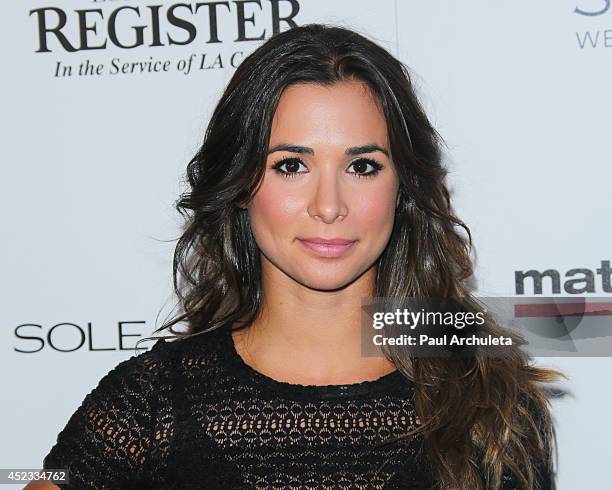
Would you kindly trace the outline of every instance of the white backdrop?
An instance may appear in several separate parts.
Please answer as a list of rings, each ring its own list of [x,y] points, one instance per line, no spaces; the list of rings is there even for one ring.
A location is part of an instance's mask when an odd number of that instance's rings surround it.
[[[186,164],[199,145],[210,113],[239,60],[263,41],[239,39],[241,24],[246,38],[269,37],[273,31],[271,0],[245,2],[242,22],[237,1],[217,10],[217,43],[211,43],[210,17],[203,6],[196,14],[183,7],[174,12],[198,28],[190,44],[150,47],[150,5],[160,5],[161,42],[187,40],[187,31],[167,25],[166,14],[175,2],[134,1],[22,0],[4,3],[0,24],[2,55],[2,161],[0,179],[1,231],[1,362],[3,400],[0,421],[0,468],[38,468],[71,414],[106,371],[133,354],[134,341],[151,333],[171,307],[171,254],[181,221],[172,206],[184,186],[181,180]],[[457,212],[474,233],[479,294],[515,296],[514,271],[556,269],[562,277],[572,268],[597,269],[603,260],[612,260],[612,231],[609,223],[611,186],[609,121],[612,72],[612,11],[609,0],[471,1],[437,0],[279,0],[280,17],[290,15],[292,4],[300,7],[293,19],[298,25],[317,21],[349,26],[383,45],[410,67],[421,98],[433,122],[448,143],[449,180]],[[540,358],[538,363],[563,369],[571,379],[560,386],[571,394],[553,405],[559,445],[559,489],[612,489],[608,473],[612,427],[609,416],[612,355],[604,358]],[[52,29],[65,12],[66,22],[60,31],[72,46],[80,47],[77,9],[98,10],[85,18],[87,47],[106,45],[105,49],[67,51],[52,32],[46,35],[48,52],[40,52],[40,8],[62,9],[45,13],[46,28]],[[129,49],[113,46],[106,25],[113,10],[128,6],[117,18],[116,35],[124,45],[137,40],[133,26],[145,25],[144,45]],[[149,73],[117,73],[115,67],[127,62],[168,61],[169,71]],[[79,73],[79,66],[88,60],[91,66],[103,65],[97,74]],[[600,280],[589,296],[611,297]],[[554,296],[546,282],[542,295]],[[192,56],[192,66],[177,65]]]

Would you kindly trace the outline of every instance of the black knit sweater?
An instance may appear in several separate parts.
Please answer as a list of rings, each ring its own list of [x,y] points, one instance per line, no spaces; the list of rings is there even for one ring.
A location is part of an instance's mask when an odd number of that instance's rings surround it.
[[[405,438],[382,445],[378,443],[404,433],[416,424],[413,384],[397,370],[376,380],[346,385],[308,386],[279,382],[260,373],[245,363],[235,349],[230,330],[225,328],[177,341],[158,340],[150,350],[123,361],[105,375],[73,414],[42,463],[45,469],[69,469],[70,483],[60,488],[131,489],[321,489],[423,489],[433,487],[420,437]],[[507,489],[515,487],[508,481]]]

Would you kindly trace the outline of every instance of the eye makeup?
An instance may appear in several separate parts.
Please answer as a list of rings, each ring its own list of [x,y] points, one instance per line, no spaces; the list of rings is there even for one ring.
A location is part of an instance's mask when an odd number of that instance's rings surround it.
[[[271,168],[280,175],[287,178],[291,178],[301,174],[308,173],[301,171],[290,171],[284,170],[280,167],[286,165],[289,167],[295,167],[299,168],[299,164],[304,165],[304,162],[299,157],[286,157],[275,161]],[[356,165],[362,166],[365,165],[366,169],[369,164],[373,169],[363,173],[359,172],[348,172],[355,175],[359,178],[373,178],[385,167],[374,159],[362,157],[355,160],[350,163],[349,167]]]

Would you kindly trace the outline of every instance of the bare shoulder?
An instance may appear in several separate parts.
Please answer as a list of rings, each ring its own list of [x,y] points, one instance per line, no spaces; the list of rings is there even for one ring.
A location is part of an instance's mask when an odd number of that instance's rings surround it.
[[[32,481],[31,482],[27,484],[24,488],[24,490],[60,490],[60,487],[50,482]]]

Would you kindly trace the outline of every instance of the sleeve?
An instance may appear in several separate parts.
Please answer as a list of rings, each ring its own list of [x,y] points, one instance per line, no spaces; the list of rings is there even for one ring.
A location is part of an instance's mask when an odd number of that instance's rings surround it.
[[[146,479],[146,470],[151,446],[154,440],[152,436],[155,413],[154,399],[158,383],[159,371],[163,364],[158,354],[165,342],[159,339],[152,349],[121,362],[103,377],[98,384],[85,398],[58,435],[55,444],[43,460],[43,469],[68,469],[69,483],[58,485],[64,489],[111,489],[138,488]]]
[[[537,462],[534,466],[534,483],[533,490],[554,490],[556,489],[553,471],[549,466],[541,462]],[[514,474],[508,470],[503,474],[502,485],[502,490],[523,490],[522,486]]]
[[[534,483],[533,490],[556,490],[554,479],[554,475],[552,469],[547,465],[541,462],[537,462],[534,466]],[[522,486],[514,474],[508,470],[503,474],[502,485],[502,490],[523,490]]]
[[[534,490],[556,490],[554,466],[552,464],[552,456],[550,462],[539,459],[534,461]],[[549,413],[544,413],[540,410],[536,410],[532,402],[528,402],[528,408],[534,416],[535,420],[540,436],[543,440],[548,452],[552,455],[553,449],[553,441],[547,437],[546,428],[546,423],[549,418]],[[502,490],[522,490],[522,487],[514,474],[507,470],[503,476]]]

